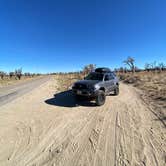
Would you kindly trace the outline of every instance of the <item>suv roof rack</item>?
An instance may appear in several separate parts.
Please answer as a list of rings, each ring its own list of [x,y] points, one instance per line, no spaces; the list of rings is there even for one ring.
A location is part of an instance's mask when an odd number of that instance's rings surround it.
[[[97,68],[96,67],[95,72],[104,73],[110,73],[112,71],[110,69],[105,67],[100,67],[102,68]]]

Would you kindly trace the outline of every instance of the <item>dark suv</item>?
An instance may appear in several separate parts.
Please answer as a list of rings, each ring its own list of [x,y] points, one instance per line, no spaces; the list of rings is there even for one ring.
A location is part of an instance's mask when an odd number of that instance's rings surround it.
[[[72,86],[72,90],[77,100],[78,99],[83,96],[91,99],[95,99],[97,105],[99,106],[104,104],[106,95],[110,95],[113,91],[115,95],[118,95],[119,93],[119,81],[114,72],[111,72],[111,70],[107,68],[98,68],[93,72],[91,73],[86,77],[82,80],[77,82]]]

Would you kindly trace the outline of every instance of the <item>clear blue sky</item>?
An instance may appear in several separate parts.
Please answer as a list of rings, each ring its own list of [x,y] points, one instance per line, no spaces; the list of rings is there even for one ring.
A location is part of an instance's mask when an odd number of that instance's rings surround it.
[[[156,61],[166,63],[166,0],[0,0],[0,70],[10,71],[16,69],[14,68],[22,67],[24,71],[37,72],[72,71],[79,70],[86,64],[93,63],[99,66],[107,66],[112,68],[119,67],[123,65],[122,61],[129,56],[133,56],[136,60],[137,67],[143,67],[146,62],[151,62]]]

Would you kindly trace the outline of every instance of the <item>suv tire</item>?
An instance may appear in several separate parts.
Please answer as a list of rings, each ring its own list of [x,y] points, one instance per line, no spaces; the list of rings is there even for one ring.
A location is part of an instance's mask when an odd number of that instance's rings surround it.
[[[104,104],[105,103],[106,95],[105,97],[105,92],[101,90],[99,90],[97,95],[96,98],[96,102],[97,106],[100,106]]]
[[[115,90],[114,88],[114,95],[118,95],[119,93],[119,86],[116,86]]]

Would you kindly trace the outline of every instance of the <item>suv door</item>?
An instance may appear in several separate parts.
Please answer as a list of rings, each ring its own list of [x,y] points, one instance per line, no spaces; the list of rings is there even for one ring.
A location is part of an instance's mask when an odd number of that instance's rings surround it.
[[[104,79],[105,89],[106,87],[106,92],[108,95],[111,90],[111,83],[112,85],[111,81],[112,83],[111,78],[109,74],[106,74]]]
[[[115,80],[115,76],[111,73],[109,74],[109,78],[110,82],[109,80],[109,85],[110,89],[109,87],[110,91],[113,91],[115,87],[115,82],[114,84]]]

